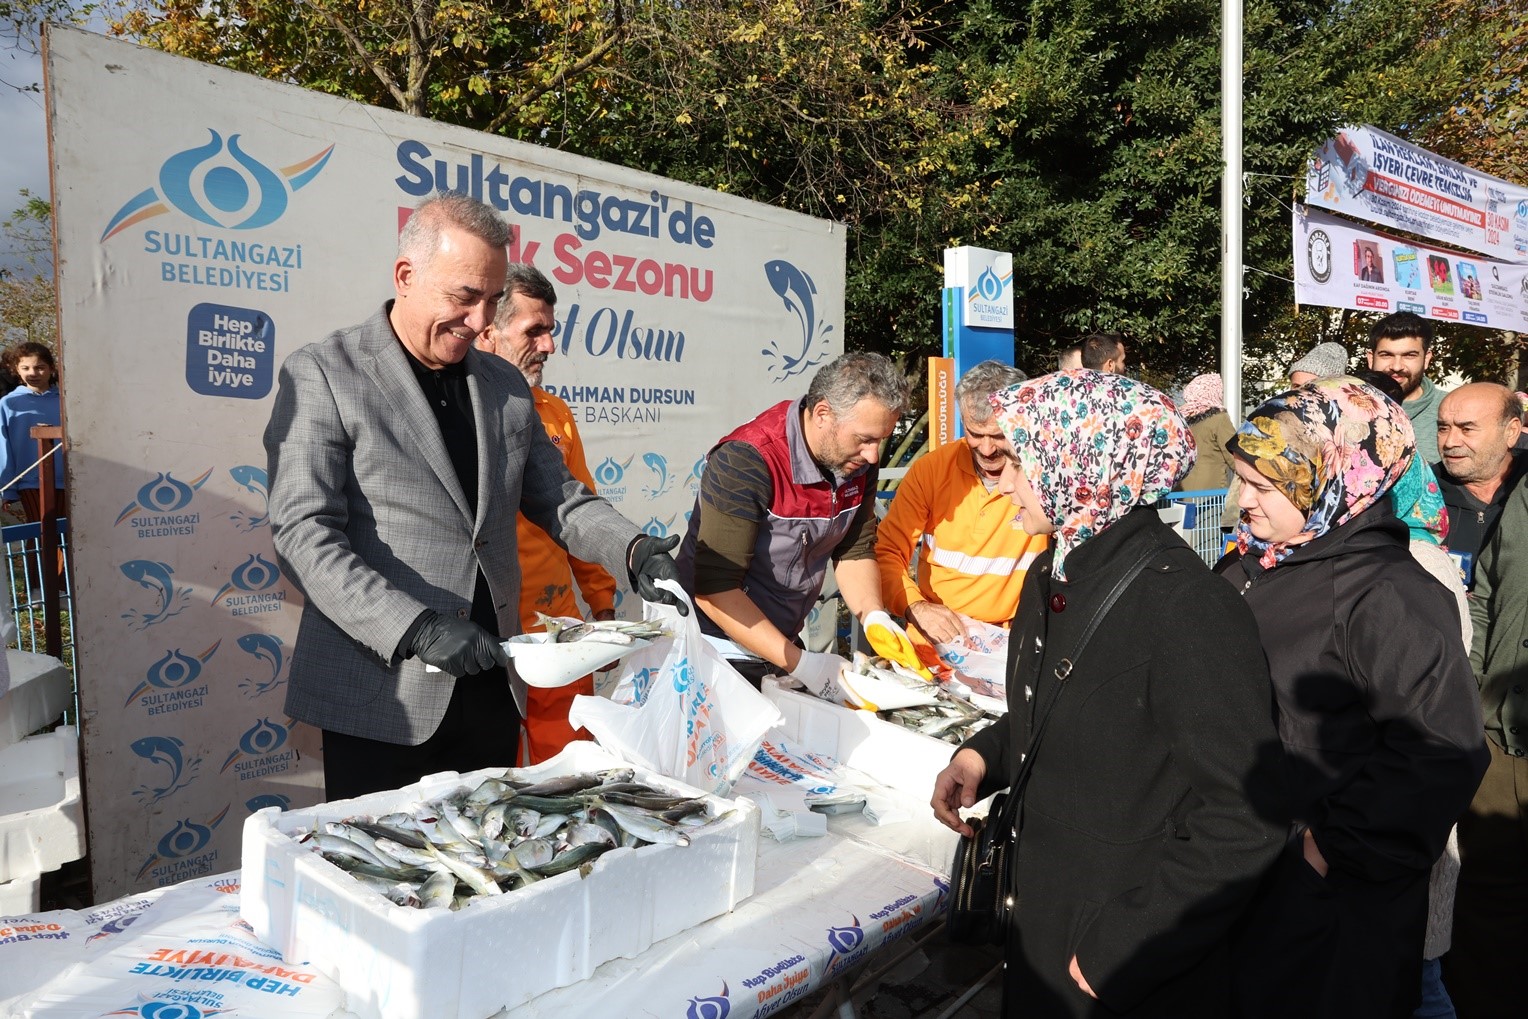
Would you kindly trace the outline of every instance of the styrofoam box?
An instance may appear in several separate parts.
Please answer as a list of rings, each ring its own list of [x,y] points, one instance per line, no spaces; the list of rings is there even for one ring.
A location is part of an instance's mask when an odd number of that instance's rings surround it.
[[[80,786],[77,729],[62,726],[54,731],[27,738],[0,750],[0,881],[30,878],[82,857],[85,852],[84,825]]]
[[[457,912],[395,906],[289,836],[290,832],[358,814],[377,816],[478,784],[483,776],[503,773],[494,769],[464,775],[443,772],[404,789],[283,812],[267,807],[246,820],[243,836],[241,914],[259,937],[292,961],[304,961],[335,979],[346,993],[349,1011],[377,1019],[482,1019],[554,988],[585,980],[608,959],[637,956],[655,942],[728,911],[752,894],[760,821],[757,808],[747,800],[716,802],[736,812],[687,846],[656,845],[611,850],[596,860],[587,879],[574,870],[500,896],[478,898]],[[625,763],[591,742],[574,742],[553,760],[519,773],[532,778],[617,767]],[[684,795],[704,795],[673,780],[638,770],[637,780]]]
[[[7,881],[0,882],[0,917],[32,914],[40,911],[41,874],[16,877]]]
[[[69,671],[58,658],[11,649],[6,652],[5,661],[9,676],[9,688],[0,699],[0,747],[14,744],[30,733],[57,720],[72,701],[72,679]]]
[[[777,679],[767,676],[762,683],[762,693],[781,711],[785,721],[780,731],[784,739],[804,750],[828,755],[893,789],[924,801],[931,799],[935,780],[954,754],[956,746],[882,720],[872,712],[848,708],[786,687]]]

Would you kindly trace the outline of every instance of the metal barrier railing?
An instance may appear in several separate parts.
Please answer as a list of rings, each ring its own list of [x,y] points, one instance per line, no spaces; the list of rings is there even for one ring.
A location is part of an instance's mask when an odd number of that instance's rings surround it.
[[[1220,527],[1227,497],[1227,489],[1213,489],[1169,493],[1163,502],[1181,504],[1184,509],[1184,516],[1179,528],[1188,543],[1208,565],[1213,566],[1224,554],[1226,539]]]
[[[0,527],[0,539],[4,545],[9,580],[8,603],[17,625],[17,647],[22,651],[47,654],[43,570],[41,524],[34,522]],[[77,682],[72,637],[72,580],[68,547],[68,520],[60,517],[57,521],[61,571],[59,575],[59,599],[62,658]],[[65,722],[72,725],[78,717],[77,691],[76,701]],[[60,570],[60,563],[49,563],[46,568]]]

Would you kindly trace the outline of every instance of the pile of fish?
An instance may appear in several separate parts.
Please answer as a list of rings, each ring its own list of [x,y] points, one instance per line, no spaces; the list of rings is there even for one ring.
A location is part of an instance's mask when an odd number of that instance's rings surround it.
[[[380,817],[360,816],[323,823],[317,830],[293,832],[293,837],[401,907],[458,909],[478,896],[495,896],[577,868],[586,877],[595,860],[610,849],[662,843],[682,846],[732,813],[709,816],[707,799],[685,797],[633,780],[634,771],[624,768],[550,778],[537,782],[517,781],[512,770],[445,797]]]
[[[629,646],[639,640],[659,638],[670,635],[655,622],[638,620],[634,621],[613,620],[593,621],[582,621],[566,617],[556,617],[537,612],[538,620],[551,637],[551,642],[559,644],[586,641]]]
[[[940,683],[928,683],[889,661],[856,654],[852,668],[855,673],[872,676],[886,682],[894,681],[925,694],[927,702],[877,712],[878,718],[957,746],[1000,717],[963,697],[953,694],[947,685]]]

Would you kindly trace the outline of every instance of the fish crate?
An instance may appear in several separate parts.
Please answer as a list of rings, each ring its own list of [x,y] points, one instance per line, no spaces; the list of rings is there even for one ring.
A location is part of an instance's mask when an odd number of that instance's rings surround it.
[[[30,737],[0,749],[0,882],[19,882],[7,892],[17,896],[42,874],[85,856],[84,819],[79,770],[78,731],[72,727],[61,727],[50,732]]]
[[[887,787],[924,801],[931,799],[936,776],[948,764],[957,746],[883,720],[870,711],[849,708],[787,687],[774,677],[765,677],[761,688],[764,696],[778,708],[786,721],[780,731],[784,739],[812,752],[825,754],[881,783]]]
[[[245,820],[241,914],[265,943],[335,979],[345,993],[347,1010],[365,1019],[483,1019],[555,988],[585,980],[606,960],[635,957],[655,943],[728,911],[753,893],[760,820],[757,808],[750,801],[704,796],[720,811],[730,808],[735,812],[686,846],[662,845],[612,849],[596,859],[586,878],[576,869],[500,895],[476,899],[458,911],[397,906],[295,840],[292,833],[356,815],[381,816],[502,774],[502,768],[464,774],[439,773],[402,789],[293,810],[263,809]],[[574,742],[554,759],[516,774],[533,780],[629,765],[591,742]],[[705,794],[672,780],[637,768],[636,780],[679,794],[701,798]]]

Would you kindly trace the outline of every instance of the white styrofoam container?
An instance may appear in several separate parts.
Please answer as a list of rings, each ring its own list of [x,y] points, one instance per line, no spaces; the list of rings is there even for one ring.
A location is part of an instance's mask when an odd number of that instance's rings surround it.
[[[33,914],[39,912],[41,907],[40,887],[41,883],[41,874],[35,874],[15,877],[7,881],[0,882],[0,917]]]
[[[68,669],[57,658],[11,649],[5,653],[5,664],[9,674],[8,688],[0,700],[0,747],[8,746],[58,719],[72,701],[72,679]]]
[[[245,821],[240,913],[264,942],[334,978],[345,992],[349,1010],[367,1019],[480,1019],[521,1004],[546,991],[587,979],[600,964],[617,957],[635,957],[656,942],[728,911],[752,894],[760,821],[757,807],[745,800],[719,801],[736,812],[686,847],[662,845],[612,850],[598,858],[586,879],[575,870],[498,897],[480,898],[458,911],[412,909],[395,905],[292,839],[288,833],[357,814],[379,815],[477,783],[498,769],[460,776],[453,772],[430,776],[405,789],[283,812],[267,807]],[[574,742],[553,760],[520,773],[533,778],[621,766],[625,763],[591,742]],[[681,783],[638,770],[636,779],[684,795],[703,795]]]
[[[953,745],[882,720],[872,712],[848,708],[783,686],[777,678],[765,677],[761,692],[778,708],[786,721],[779,731],[785,740],[808,751],[825,754],[897,791],[908,794],[922,802],[932,798],[935,779],[958,748]]]
[[[0,881],[36,876],[82,857],[85,852],[84,819],[81,799],[77,729],[62,727],[0,749]]]

